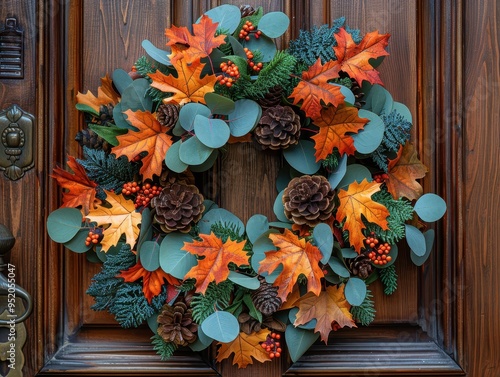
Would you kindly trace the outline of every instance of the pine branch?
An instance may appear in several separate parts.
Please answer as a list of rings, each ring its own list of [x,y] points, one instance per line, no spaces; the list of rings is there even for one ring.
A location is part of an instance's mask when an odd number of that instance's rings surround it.
[[[157,353],[160,357],[162,361],[166,361],[167,360],[173,355],[177,348],[177,347],[178,346],[171,342],[165,342],[161,336],[157,334],[156,334],[151,337],[153,348]]]
[[[216,309],[223,309],[229,305],[229,301],[233,290],[233,283],[229,279],[218,284],[210,283],[204,295],[198,294],[194,296],[191,302],[191,307],[193,311],[193,318],[196,323],[200,324],[210,315],[215,312]]]
[[[366,296],[364,300],[360,306],[354,306],[351,308],[351,312],[354,318],[364,326],[368,326],[375,319],[375,315],[376,311],[374,307],[374,303],[372,299],[373,297],[370,290],[367,290]]]
[[[384,293],[387,295],[391,295],[396,291],[397,287],[397,282],[398,276],[396,272],[395,265],[393,264],[388,267],[380,269],[379,272],[380,279],[384,286]]]

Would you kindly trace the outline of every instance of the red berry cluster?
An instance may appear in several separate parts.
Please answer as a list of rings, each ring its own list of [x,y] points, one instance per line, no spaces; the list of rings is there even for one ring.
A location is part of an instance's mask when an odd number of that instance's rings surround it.
[[[250,35],[252,35],[252,33],[257,40],[261,35],[263,33],[259,30],[255,30],[255,27],[251,21],[247,20],[243,26],[239,33],[239,39],[243,39],[247,41],[251,40],[250,39]]]
[[[103,232],[102,228],[95,228],[91,230],[90,230],[87,237],[85,241],[85,245],[88,247],[92,244],[97,244],[102,240],[103,236]]]
[[[267,336],[266,341],[265,341],[261,343],[261,347],[268,353],[271,359],[280,357],[282,352],[282,348],[280,347],[280,343],[279,341],[281,337],[280,334],[277,334],[273,332]]]
[[[365,243],[369,252],[367,255],[372,260],[374,264],[378,265],[382,265],[386,264],[392,260],[392,256],[386,255],[390,253],[391,247],[388,243],[380,243],[378,239],[375,237],[373,231],[370,236],[365,239]]]
[[[136,182],[128,182],[123,185],[122,193],[125,195],[136,195],[135,204],[135,209],[143,206],[147,206],[153,197],[158,196],[162,190],[158,186],[147,183],[141,186]]]
[[[373,175],[373,179],[378,183],[382,183],[389,178],[388,174],[386,173],[378,173]]]
[[[219,65],[223,73],[217,76],[217,79],[220,85],[224,85],[228,87],[231,87],[235,80],[236,81],[240,76],[239,70],[238,66],[231,61],[230,60],[226,63],[227,62],[223,62]]]
[[[247,57],[247,61],[250,68],[251,69],[256,72],[259,73],[263,66],[263,63],[261,62],[256,63],[251,60],[254,58],[252,51],[245,47],[244,50],[245,53]]]

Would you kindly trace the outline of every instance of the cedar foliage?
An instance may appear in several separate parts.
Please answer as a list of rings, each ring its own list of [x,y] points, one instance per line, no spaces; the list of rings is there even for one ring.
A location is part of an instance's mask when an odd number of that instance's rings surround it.
[[[368,326],[375,318],[376,311],[374,307],[374,301],[372,300],[373,296],[370,290],[367,291],[364,301],[358,306],[354,306],[351,308],[351,312],[354,318],[358,321],[364,326]]]
[[[162,361],[165,361],[169,359],[174,353],[177,348],[178,347],[174,344],[176,343],[169,342],[165,342],[161,336],[157,334],[155,334],[150,338],[152,342],[153,348],[157,353],[160,357]]]
[[[384,286],[384,293],[387,295],[391,295],[396,291],[397,287],[397,283],[398,275],[397,275],[395,266],[393,264],[388,267],[380,269],[379,272],[380,279]]]
[[[208,286],[205,294],[197,294],[192,298],[191,305],[194,321],[199,324],[202,322],[217,309],[223,309],[227,307],[233,291],[233,283],[229,279],[218,284],[211,282]]]

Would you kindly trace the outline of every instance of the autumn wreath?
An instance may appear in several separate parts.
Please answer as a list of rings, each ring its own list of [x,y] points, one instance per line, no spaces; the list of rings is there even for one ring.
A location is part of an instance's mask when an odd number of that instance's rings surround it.
[[[74,174],[57,167],[52,174],[63,190],[62,207],[51,213],[46,223],[50,237],[76,253],[85,253],[89,260],[102,263],[102,270],[94,276],[87,293],[96,299],[92,309],[109,311],[123,327],[137,327],[146,321],[153,332],[152,344],[163,360],[183,346],[198,351],[218,343],[217,361],[234,356],[233,362],[242,368],[256,360],[263,362],[276,358],[287,348],[292,360],[297,360],[319,337],[326,343],[333,330],[372,323],[376,313],[368,285],[379,278],[390,296],[397,287],[395,264],[399,242],[406,239],[414,263],[421,266],[431,251],[434,234],[432,230],[423,231],[424,223],[438,220],[446,210],[445,202],[435,194],[424,194],[418,181],[427,172],[409,138],[413,120],[407,107],[395,101],[383,86],[376,68],[387,54],[388,35],[375,31],[364,35],[346,26],[344,19],[303,32],[280,52],[273,41],[287,30],[290,18],[282,12],[263,13],[262,8],[223,5],[207,12],[190,28],[172,26],[165,31],[170,53],[144,40],[145,55],[138,60],[130,73],[119,69],[103,79],[97,97],[90,93],[77,95],[77,108],[85,114],[86,127],[75,136],[83,149],[82,158],[69,157],[67,164]],[[278,194],[274,206],[275,220],[256,213],[245,225],[238,217],[205,198],[196,183],[196,174],[210,169],[229,142],[255,142],[265,149],[281,150],[285,162],[276,182]]]

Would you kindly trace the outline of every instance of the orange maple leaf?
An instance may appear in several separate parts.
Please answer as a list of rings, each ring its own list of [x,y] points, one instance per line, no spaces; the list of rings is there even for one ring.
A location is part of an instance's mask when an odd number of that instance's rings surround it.
[[[78,92],[77,96],[76,96],[78,104],[86,105],[90,107],[98,114],[101,105],[106,105],[110,104],[116,105],[119,101],[120,97],[115,91],[112,86],[112,82],[108,75],[104,76],[106,77],[101,78],[101,85],[98,89],[98,95],[97,97],[89,91],[85,94]]]
[[[126,270],[121,271],[118,277],[123,278],[125,282],[134,282],[142,278],[143,292],[149,304],[151,304],[152,299],[160,294],[165,280],[172,286],[179,285],[179,280],[166,273],[160,268],[154,271],[147,271],[142,265],[139,260],[135,265]]]
[[[384,205],[374,201],[370,198],[374,193],[380,191],[380,183],[370,182],[365,178],[361,183],[355,181],[348,186],[348,190],[340,189],[338,195],[340,202],[336,215],[336,220],[341,223],[345,219],[343,229],[349,231],[349,239],[350,243],[359,254],[365,237],[362,232],[365,227],[363,222],[363,218],[370,222],[377,224],[384,230],[389,230],[388,225],[387,218],[390,214],[388,210]]]
[[[168,127],[162,126],[158,121],[155,116],[148,111],[136,111],[128,110],[124,112],[128,117],[129,122],[139,130],[137,131],[129,130],[126,134],[117,136],[119,145],[112,148],[112,152],[118,157],[126,155],[130,161],[143,152],[147,152],[147,154],[142,160],[142,166],[139,172],[143,175],[143,179],[152,179],[154,174],[161,176],[162,165],[168,149],[172,143],[171,136],[166,134]]]
[[[192,101],[194,102],[205,103],[204,97],[206,93],[213,92],[215,84],[217,80],[215,75],[205,75],[202,79],[200,76],[205,65],[199,61],[188,64],[185,59],[180,59],[172,63],[179,74],[177,78],[171,75],[166,75],[159,71],[148,75],[152,80],[151,86],[164,92],[173,93],[175,94],[162,100],[166,103],[171,103],[181,105]]]
[[[238,266],[243,265],[248,265],[248,255],[243,249],[246,241],[237,242],[229,239],[224,243],[212,231],[210,235],[202,234],[199,235],[202,241],[185,242],[182,249],[204,258],[198,260],[198,264],[192,267],[189,272],[185,275],[184,279],[192,278],[196,279],[196,292],[200,292],[204,294],[210,282],[220,283],[228,278],[229,272],[229,263],[233,263]]]
[[[379,57],[389,55],[385,48],[388,44],[389,34],[380,34],[376,31],[366,34],[358,45],[352,40],[352,35],[342,28],[335,35],[337,46],[333,47],[335,53],[337,58],[336,63],[340,66],[340,70],[346,72],[350,77],[355,79],[361,86],[364,79],[372,84],[383,84],[379,76],[379,72],[369,63],[369,59],[375,59]]]
[[[311,137],[315,143],[315,153],[316,161],[324,159],[334,151],[332,150],[336,147],[341,155],[346,154],[353,155],[356,150],[354,144],[354,140],[350,134],[359,132],[369,120],[365,118],[358,118],[358,108],[342,105],[338,107],[330,107],[322,110],[319,117],[314,120],[315,125],[319,126],[319,133]]]
[[[386,181],[387,189],[392,195],[394,199],[398,199],[402,197],[406,197],[410,200],[418,199],[423,193],[423,188],[416,180],[424,177],[428,170],[427,168],[418,158],[417,152],[414,145],[408,142],[400,150],[396,159],[390,161],[388,175],[389,177]]]
[[[225,359],[229,358],[232,353],[234,353],[233,361],[233,365],[238,364],[238,368],[246,368],[248,364],[253,364],[252,356],[256,360],[261,362],[270,361],[271,359],[268,354],[260,345],[260,343],[264,342],[271,331],[267,329],[262,329],[258,332],[255,332],[249,335],[243,332],[241,332],[232,342],[226,343],[219,343],[220,347],[217,353],[217,361],[220,362]]]
[[[60,207],[75,207],[82,206],[81,211],[84,216],[88,214],[90,209],[94,207],[95,203],[100,201],[95,197],[97,184],[89,179],[84,168],[78,163],[74,157],[68,156],[67,165],[73,170],[74,174],[72,174],[60,168],[54,168],[51,177],[55,178],[59,186],[69,191],[63,191],[63,203]]]
[[[207,56],[211,53],[213,49],[225,43],[225,35],[221,34],[215,38],[215,34],[219,23],[214,23],[207,15],[203,15],[199,23],[193,24],[193,36],[186,27],[179,27],[173,26],[165,30],[165,34],[169,40],[167,45],[172,47],[171,63],[174,63],[183,56],[188,64]]]
[[[278,295],[284,303],[289,293],[292,292],[294,286],[300,274],[304,274],[308,281],[307,290],[319,296],[321,289],[321,279],[324,275],[322,270],[319,266],[319,262],[322,257],[320,250],[315,246],[308,242],[303,238],[299,238],[294,233],[287,229],[285,229],[283,234],[270,234],[269,236],[275,246],[281,250],[275,251],[267,251],[264,259],[260,262],[259,273],[265,272],[271,273],[282,264],[284,269],[278,276],[273,285],[278,286]]]
[[[109,191],[105,191],[107,196],[106,201],[110,207],[101,205],[95,209],[91,209],[86,217],[92,222],[96,222],[98,226],[107,226],[103,233],[103,238],[101,242],[102,251],[106,252],[111,247],[117,245],[122,234],[126,235],[126,243],[133,247],[135,243],[140,231],[138,226],[141,222],[142,215],[138,212],[136,212],[134,202],[126,199],[122,196]]]
[[[309,118],[315,118],[319,116],[320,112],[323,107],[322,102],[326,105],[331,104],[337,106],[344,102],[344,98],[339,86],[328,83],[328,81],[339,76],[339,66],[335,61],[330,61],[322,65],[320,58],[306,71],[302,72],[302,79],[294,89],[290,96],[294,98],[293,104],[297,105],[302,100],[301,108]]]
[[[350,312],[350,305],[347,301],[344,294],[344,284],[338,288],[335,286],[329,286],[317,296],[309,292],[294,303],[299,309],[293,325],[297,326],[305,324],[316,318],[315,332],[320,332],[322,341],[327,344],[329,334],[332,330],[332,322],[336,321],[340,327],[357,327]]]

